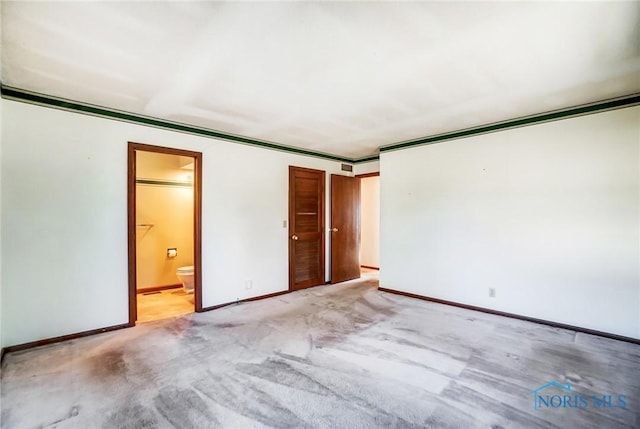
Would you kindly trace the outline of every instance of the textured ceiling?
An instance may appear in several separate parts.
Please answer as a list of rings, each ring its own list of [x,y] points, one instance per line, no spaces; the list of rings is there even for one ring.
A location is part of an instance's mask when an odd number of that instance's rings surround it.
[[[374,155],[379,146],[640,92],[640,2],[441,2],[399,3],[293,2],[226,3],[218,2],[2,2],[2,84],[12,87],[203,127],[257,139],[352,158]]]

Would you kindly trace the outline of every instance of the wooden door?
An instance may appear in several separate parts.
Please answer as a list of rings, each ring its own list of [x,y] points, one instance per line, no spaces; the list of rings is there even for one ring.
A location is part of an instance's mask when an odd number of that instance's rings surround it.
[[[360,276],[360,179],[352,177],[331,174],[331,283],[336,283],[361,277]]]
[[[325,207],[324,203],[325,193],[325,171],[289,166],[289,287],[291,291],[319,285],[325,283],[325,226],[324,215]]]

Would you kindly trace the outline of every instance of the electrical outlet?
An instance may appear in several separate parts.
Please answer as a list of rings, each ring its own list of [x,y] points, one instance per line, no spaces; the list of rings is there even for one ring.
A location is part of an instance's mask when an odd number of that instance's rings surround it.
[[[489,297],[494,298],[496,297],[496,289],[494,288],[489,288]]]
[[[252,280],[250,279],[245,279],[245,289],[247,289],[247,290],[252,288]]]

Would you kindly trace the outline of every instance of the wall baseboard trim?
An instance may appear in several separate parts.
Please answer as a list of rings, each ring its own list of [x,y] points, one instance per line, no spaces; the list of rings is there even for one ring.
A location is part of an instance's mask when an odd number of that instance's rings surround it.
[[[28,349],[61,342],[108,332],[126,328],[133,326],[128,323],[125,324],[115,325],[81,332],[50,338],[35,341],[6,347],[2,349],[2,358],[7,353],[20,351]]]
[[[182,287],[182,284],[171,284],[173,285],[169,285],[150,287],[137,289],[136,292],[137,294],[141,294],[166,290],[180,288]]]
[[[611,339],[627,342],[640,345],[640,339],[604,332],[556,322],[496,310],[435,298],[387,288],[379,287],[378,290],[408,297],[461,308],[505,317],[512,318],[535,323],[547,325],[552,327],[570,330]]]
[[[380,270],[380,268],[378,267],[366,265],[361,265],[361,268],[371,269],[376,270]]]
[[[231,302],[216,305],[202,308],[202,312],[210,311],[231,305],[240,303],[260,300],[274,297],[290,293],[289,289],[288,290],[282,291],[259,296],[253,297]]]

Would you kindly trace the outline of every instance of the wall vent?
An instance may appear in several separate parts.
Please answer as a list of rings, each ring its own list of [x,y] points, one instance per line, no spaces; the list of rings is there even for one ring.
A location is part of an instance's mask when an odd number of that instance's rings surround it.
[[[353,170],[353,166],[348,164],[341,164],[341,167],[342,171],[352,172]]]

